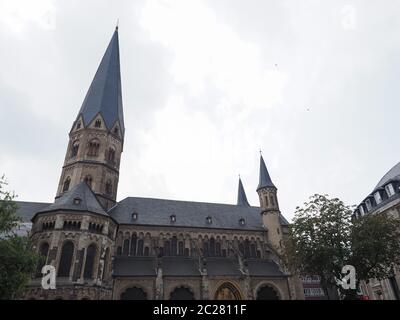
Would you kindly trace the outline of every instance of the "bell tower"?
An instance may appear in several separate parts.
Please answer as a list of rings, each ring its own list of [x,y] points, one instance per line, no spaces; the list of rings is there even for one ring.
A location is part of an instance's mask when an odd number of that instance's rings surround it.
[[[123,113],[119,51],[118,28],[117,27],[102,59],[81,107],[69,133],[69,141],[56,196],[58,198],[84,180],[94,193],[101,204],[106,210],[113,206],[116,202],[121,154],[123,150],[124,135],[125,131]]]
[[[271,179],[263,158],[261,154],[260,159],[260,165],[259,184],[257,190],[259,197],[262,219],[264,227],[267,231],[267,237],[270,244],[276,249],[280,251],[282,247],[282,230],[280,220],[280,213],[277,195],[277,189],[273,183]]]

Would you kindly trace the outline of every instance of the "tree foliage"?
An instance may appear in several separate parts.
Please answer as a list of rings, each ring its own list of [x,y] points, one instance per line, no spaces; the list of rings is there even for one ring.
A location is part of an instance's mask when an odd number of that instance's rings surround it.
[[[35,271],[38,261],[38,256],[31,249],[30,243],[27,237],[22,237],[17,235],[13,232],[19,221],[16,215],[17,204],[13,201],[14,195],[3,189],[6,184],[4,176],[0,178],[0,299],[15,299],[21,294],[24,288],[29,281],[31,274]]]
[[[367,280],[371,278],[383,279],[393,274],[393,266],[400,263],[400,222],[399,218],[382,214],[370,214],[358,219],[352,220],[352,209],[337,198],[330,198],[326,195],[320,195],[316,194],[309,199],[302,208],[297,207],[289,235],[285,242],[285,255],[287,264],[292,268],[305,275],[319,275],[323,286],[326,291],[329,286],[336,286],[345,297],[350,298],[355,296],[355,290],[343,290],[342,286],[337,285],[337,279],[343,279],[342,267],[346,265],[353,265],[356,270],[357,286],[361,280]]]

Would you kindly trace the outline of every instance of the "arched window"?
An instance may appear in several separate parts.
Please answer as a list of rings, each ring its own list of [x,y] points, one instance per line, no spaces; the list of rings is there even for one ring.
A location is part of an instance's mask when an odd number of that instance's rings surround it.
[[[81,123],[79,120],[76,126],[76,128],[77,130],[81,128]]]
[[[125,290],[121,295],[121,300],[146,300],[147,298],[147,294],[140,288],[136,287],[132,287]]]
[[[216,244],[216,256],[219,256],[217,257],[221,256],[221,245],[218,241]]]
[[[112,162],[113,164],[115,161],[115,149],[110,147],[108,151],[108,161]]]
[[[170,295],[170,300],[194,300],[194,296],[193,292],[189,289],[185,287],[178,287],[173,290]]]
[[[112,195],[112,185],[111,180],[109,180],[106,182],[105,189],[105,193],[108,195]]]
[[[182,241],[180,241],[178,245],[178,253],[181,257],[184,253],[184,245]]]
[[[239,247],[239,251],[244,257],[244,254],[245,252],[243,243],[240,243],[238,247]]]
[[[265,198],[265,206],[268,207],[269,205],[268,196],[265,196],[264,200]]]
[[[244,256],[246,257],[250,257],[250,243],[248,239],[245,240],[244,252]]]
[[[87,248],[85,265],[84,272],[84,278],[87,279],[91,279],[93,278],[94,268],[94,261],[96,253],[96,248],[95,244],[92,244]]]
[[[184,251],[184,255],[185,257],[189,257],[189,248],[185,248]]]
[[[114,134],[118,136],[119,134],[119,132],[118,127],[115,127],[114,130]]]
[[[255,258],[257,254],[256,253],[256,246],[253,242],[250,246],[250,256],[253,258]]]
[[[58,276],[61,277],[69,277],[72,264],[72,260],[74,251],[74,244],[70,241],[66,241],[68,242],[65,242],[62,248],[60,261],[59,263],[58,272]]]
[[[87,175],[84,180],[91,189],[92,186],[92,177],[91,175]]]
[[[275,290],[271,287],[267,285],[263,285],[257,292],[257,300],[280,300],[278,295]]]
[[[70,182],[71,181],[70,177],[67,177],[64,182],[63,187],[63,192],[65,192],[69,190]]]
[[[98,139],[94,139],[89,142],[88,151],[88,156],[98,156],[99,153],[100,143]]]
[[[128,255],[129,253],[129,239],[125,239],[123,243],[123,255]]]
[[[170,247],[170,243],[169,241],[165,241],[164,246],[164,252],[166,256],[170,256],[171,252]]]
[[[171,255],[175,256],[176,254],[177,256],[177,237],[175,236],[172,237],[171,246]]]
[[[136,254],[137,242],[137,238],[136,234],[133,234],[131,240],[130,254],[131,256],[135,256]]]
[[[208,257],[209,255],[209,245],[208,241],[204,241],[203,246],[203,252],[205,257]]]
[[[210,240],[209,248],[209,252],[210,256],[215,256],[215,240],[216,239],[212,238]]]
[[[49,249],[49,245],[47,242],[43,242],[45,243],[42,243],[39,249],[39,260],[40,258],[37,268],[37,277],[41,277],[42,274],[41,271],[43,267],[46,263],[48,253]]]
[[[96,128],[100,128],[101,126],[101,120],[99,119],[98,118],[95,122],[95,126]]]
[[[270,200],[272,208],[273,207],[275,206],[275,200],[273,195],[270,195]]]
[[[73,158],[71,157],[76,157],[78,153],[79,147],[79,142],[77,139],[73,144],[71,149],[71,153],[70,157]]]
[[[139,239],[138,242],[137,255],[139,256],[143,256],[144,252],[143,253],[144,248],[144,244],[142,239]]]
[[[232,283],[228,282],[226,282],[221,285],[216,292],[215,295],[214,299],[217,300],[241,300],[242,296],[239,291]]]

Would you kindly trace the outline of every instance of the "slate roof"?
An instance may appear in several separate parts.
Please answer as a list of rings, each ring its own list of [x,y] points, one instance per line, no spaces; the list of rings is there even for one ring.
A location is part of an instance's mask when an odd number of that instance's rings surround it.
[[[260,165],[259,180],[259,184],[257,188],[257,190],[264,187],[275,187],[275,186],[272,181],[269,174],[263,158],[261,154],[260,159]]]
[[[53,211],[60,210],[68,210],[90,212],[108,216],[104,210],[99,203],[96,197],[89,187],[86,182],[82,181],[60,197],[55,200],[55,202],[44,208],[40,209],[37,213]],[[76,202],[75,199],[80,199],[79,203]]]
[[[51,204],[49,203],[34,202],[20,201],[16,201],[18,207],[17,212],[17,216],[21,218],[23,222],[30,222],[33,217],[35,213],[49,206]]]
[[[393,167],[383,176],[374,189],[373,193],[378,189],[382,187],[388,183],[389,182],[395,180],[400,180],[400,162]]]
[[[154,257],[143,257],[117,256],[114,260],[114,264],[113,277],[156,276],[157,263],[162,269],[163,276],[182,276],[199,277],[201,276],[198,265],[198,259],[196,258],[173,256],[166,256],[157,259]],[[243,274],[239,269],[239,264],[237,259],[232,257],[207,257],[205,260],[205,267],[209,276],[242,276]],[[279,269],[275,262],[269,260],[251,259],[246,261],[250,276],[277,277],[281,277],[285,276]]]
[[[151,225],[164,226],[194,227],[205,228],[232,229],[254,230],[263,231],[259,207],[241,206],[236,205],[170,200],[149,198],[129,197],[121,201],[107,212],[116,221],[121,224]],[[288,225],[287,221],[281,214],[281,224]],[[132,212],[139,214],[137,220],[132,219]],[[243,226],[238,223],[241,218],[245,218],[245,225]],[[175,215],[177,221],[171,222],[171,215]],[[206,217],[211,217],[212,223],[207,223]]]
[[[280,277],[284,275],[279,269],[278,265],[273,261],[269,260],[252,259],[245,262],[247,263],[247,267],[251,276],[257,276]]]
[[[238,192],[237,205],[241,205],[250,206],[247,199],[242,182],[240,178],[239,179]]]
[[[83,117],[84,126],[87,126],[96,116],[99,112],[101,114],[105,122],[106,127],[111,130],[115,122],[119,120],[121,132],[123,137],[125,129],[124,126],[121,83],[120,67],[119,48],[118,29],[116,29],[107,48],[84,100],[77,118],[79,118],[81,114]]]

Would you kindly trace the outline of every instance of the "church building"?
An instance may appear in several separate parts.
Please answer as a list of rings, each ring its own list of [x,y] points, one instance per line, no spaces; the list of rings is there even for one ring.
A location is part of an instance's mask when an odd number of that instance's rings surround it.
[[[290,273],[285,267],[281,259],[283,240],[288,231],[288,222],[280,212],[276,186],[272,181],[262,156],[260,160],[259,184],[256,189],[259,196],[259,206],[249,206],[242,182],[239,177],[237,205],[134,197],[130,197],[117,201],[120,162],[124,146],[125,129],[122,98],[118,30],[117,26],[69,133],[69,140],[54,203],[17,202],[19,208],[17,214],[25,221],[32,221],[32,227],[29,234],[35,250],[44,257],[25,293],[24,299],[88,299],[92,300],[113,299],[152,299],[156,300],[183,299],[260,299],[273,300],[304,299],[303,289],[298,276]],[[56,271],[56,289],[43,289],[41,269],[45,265],[53,265]]]

